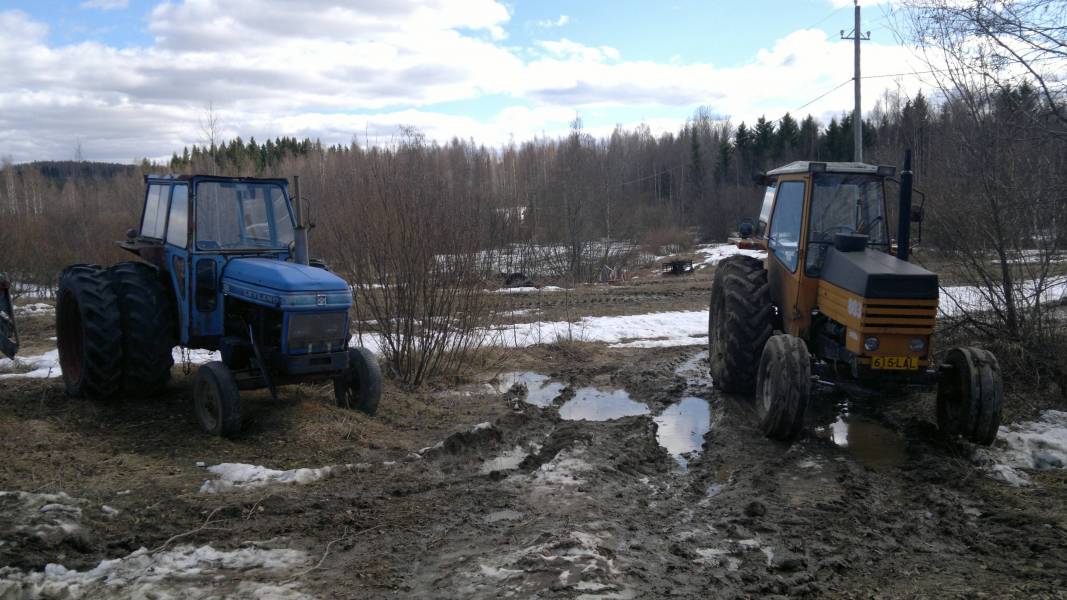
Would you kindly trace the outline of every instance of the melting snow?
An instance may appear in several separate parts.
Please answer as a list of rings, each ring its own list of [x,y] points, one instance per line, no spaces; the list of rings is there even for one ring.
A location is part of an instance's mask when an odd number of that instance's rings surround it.
[[[994,477],[1014,486],[1030,485],[1030,478],[1022,469],[1037,470],[1067,467],[1067,412],[1052,410],[1043,411],[1040,420],[1031,422],[1013,423],[999,428],[997,439],[993,447],[976,449],[976,460],[985,464]]]
[[[239,463],[224,463],[208,467],[208,471],[220,475],[219,479],[205,481],[200,489],[200,493],[213,493],[262,487],[270,485],[283,484],[307,484],[332,475],[338,470],[350,468],[346,466],[328,466],[320,468],[301,468],[283,471],[271,469],[261,466]]]
[[[607,343],[616,348],[635,347],[656,347],[698,345],[706,344],[708,311],[670,311],[634,315],[599,317],[585,317],[573,323],[565,321],[525,323],[499,330],[495,343],[504,346],[523,347],[566,340]]]
[[[9,539],[16,538],[13,543],[18,544],[17,538],[31,537],[50,545],[56,545],[66,540],[83,536],[83,529],[81,525],[82,509],[80,505],[86,504],[84,500],[71,497],[65,493],[47,494],[18,491],[14,492],[2,491],[0,495],[0,522],[11,529],[0,529],[0,534]],[[5,597],[0,593],[0,599]]]
[[[58,350],[54,349],[39,355],[23,356],[17,356],[15,360],[5,359],[0,359],[0,371],[23,370],[20,372],[14,372],[0,373],[0,379],[17,378],[55,378],[63,375],[59,365]],[[201,364],[222,359],[219,352],[193,349],[188,351],[189,359],[192,364]],[[181,348],[175,348],[173,354],[175,362],[180,364],[183,360]]]
[[[701,265],[716,265],[724,259],[732,256],[739,255],[748,256],[759,259],[765,259],[767,255],[766,251],[751,249],[742,249],[737,247],[736,244],[722,244],[710,246],[698,247],[695,251],[706,256]]]
[[[244,548],[232,551],[220,551],[208,546],[180,546],[171,550],[154,553],[142,548],[123,558],[102,561],[95,568],[85,571],[71,570],[57,564],[48,564],[43,571],[27,572],[12,568],[0,568],[0,598],[36,599],[41,598],[122,597],[143,598],[185,598],[214,596],[220,592],[214,586],[228,574],[242,579],[235,593],[220,594],[225,597],[244,598],[286,598],[293,600],[311,598],[296,590],[296,585],[257,583],[258,578],[277,578],[309,563],[309,558],[304,552],[290,549]]]

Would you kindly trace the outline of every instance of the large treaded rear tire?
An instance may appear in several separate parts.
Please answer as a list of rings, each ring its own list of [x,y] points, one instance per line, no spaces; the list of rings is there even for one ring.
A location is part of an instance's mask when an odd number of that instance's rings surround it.
[[[174,361],[172,351],[174,344],[173,305],[157,269],[145,263],[130,261],[116,264],[108,269],[119,303],[123,350],[122,355],[122,392],[128,397],[141,397],[155,395],[169,380]]]
[[[763,350],[759,363],[755,402],[760,421],[760,428],[767,437],[780,440],[791,440],[796,438],[803,428],[803,417],[808,404],[811,386],[811,358],[804,341],[792,335],[783,334],[771,337]]]
[[[122,351],[118,302],[111,280],[103,269],[94,265],[72,265],[60,274],[56,311],[56,331],[59,360],[66,391],[70,395],[100,400],[112,398],[120,389],[122,372],[121,363]]]
[[[767,274],[762,261],[748,256],[732,256],[719,262],[712,285],[709,315],[709,352],[710,372],[714,384],[723,391],[733,393],[748,393],[755,388],[757,367],[765,344],[772,334],[774,314],[770,298]]]
[[[992,353],[984,349],[972,347],[952,348],[946,355],[944,362],[949,368],[942,373],[938,382],[937,413],[939,430],[949,437],[960,435],[978,445],[990,445],[995,440],[1001,419],[1003,399],[1003,384],[998,360]]]

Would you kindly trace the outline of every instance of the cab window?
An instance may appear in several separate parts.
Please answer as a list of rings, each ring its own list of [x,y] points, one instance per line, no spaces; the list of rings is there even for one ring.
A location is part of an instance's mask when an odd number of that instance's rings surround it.
[[[172,193],[166,239],[167,243],[183,248],[187,246],[188,230],[188,185],[175,185]]]
[[[767,226],[770,220],[771,212],[776,189],[774,184],[767,186],[765,193],[759,216],[758,228],[756,233],[757,237],[764,237],[767,233]]]
[[[791,272],[795,272],[797,266],[804,197],[804,183],[797,181],[787,181],[779,184],[770,225],[770,232],[768,236],[768,247],[771,251]]]
[[[141,236],[147,238],[162,239],[165,230],[170,186],[154,184],[149,186],[147,194],[141,228]]]

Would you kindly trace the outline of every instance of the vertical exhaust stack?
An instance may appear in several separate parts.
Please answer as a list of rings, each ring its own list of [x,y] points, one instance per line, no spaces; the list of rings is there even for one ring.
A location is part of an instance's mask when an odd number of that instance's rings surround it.
[[[294,232],[295,250],[294,261],[299,264],[308,265],[309,264],[307,228],[305,227],[300,190],[299,176],[294,175],[294,195],[293,204],[296,220],[296,227]]]
[[[905,149],[904,163],[900,181],[900,195],[898,221],[897,252],[897,258],[908,262],[910,250],[910,238],[913,174],[911,168],[912,153],[910,149]]]

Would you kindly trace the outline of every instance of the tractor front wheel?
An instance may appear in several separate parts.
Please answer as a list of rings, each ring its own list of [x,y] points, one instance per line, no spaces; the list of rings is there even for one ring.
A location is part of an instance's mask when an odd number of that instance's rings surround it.
[[[780,440],[792,440],[802,431],[804,414],[809,400],[811,384],[811,358],[805,343],[800,338],[786,334],[772,336],[765,345],[759,362],[757,374],[756,405],[760,428],[767,437]]]
[[[119,307],[117,297],[106,271],[95,265],[73,265],[60,274],[56,310],[56,335],[59,361],[67,394],[96,400],[112,398],[119,390],[122,377],[122,351]]]
[[[382,393],[382,377],[377,355],[364,348],[349,348],[349,370],[347,374],[334,380],[335,396],[338,406],[358,410],[372,416],[376,413]]]
[[[989,445],[995,440],[1000,423],[1003,398],[1003,384],[998,361],[992,353],[983,349],[971,347],[952,348],[947,354],[938,384],[937,405],[938,428],[946,435],[952,437],[960,435],[976,444]]]
[[[197,371],[194,384],[193,397],[195,414],[202,428],[209,434],[227,437],[231,437],[237,434],[241,429],[240,400],[239,391],[236,380],[228,367],[221,362],[215,361],[202,365]]]

